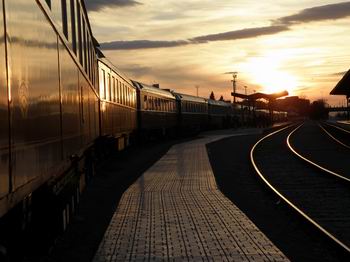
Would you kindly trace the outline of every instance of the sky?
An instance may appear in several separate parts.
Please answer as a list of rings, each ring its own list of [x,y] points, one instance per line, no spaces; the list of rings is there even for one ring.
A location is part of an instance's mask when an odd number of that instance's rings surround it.
[[[87,0],[86,3],[93,32],[107,58],[131,78],[147,84],[159,83],[161,88],[167,88],[186,93],[196,95],[198,85],[199,96],[208,97],[212,90],[218,99],[222,94],[225,99],[231,99],[232,85],[232,75],[225,72],[238,72],[237,81],[237,92],[245,93],[245,86],[248,93],[259,92],[271,93],[286,89],[290,94],[314,100],[322,98],[332,105],[341,105],[345,103],[345,98],[341,96],[329,96],[329,93],[350,67],[350,2],[318,0],[289,0],[277,1],[267,0],[263,1],[251,0],[129,0]]]

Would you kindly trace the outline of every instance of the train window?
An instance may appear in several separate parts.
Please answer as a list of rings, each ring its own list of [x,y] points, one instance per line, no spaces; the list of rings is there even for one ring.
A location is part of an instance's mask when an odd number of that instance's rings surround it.
[[[78,0],[77,1],[77,17],[77,32],[78,36],[77,40],[78,44],[77,44],[79,59],[80,64],[83,65],[82,54],[82,47],[81,26],[81,12],[80,5],[78,1]]]
[[[146,110],[148,109],[147,106],[147,95],[145,95],[144,98],[143,108]]]
[[[87,58],[86,54],[87,56],[86,43],[86,38],[85,31],[86,33],[85,21],[83,17],[83,15],[81,20],[82,22],[82,38],[83,54],[83,66],[85,70],[86,73],[87,71]]]
[[[67,16],[67,39],[70,43],[72,47],[72,41],[73,37],[72,32],[73,34],[72,29],[72,25],[73,27],[72,20],[72,12],[71,7],[70,0],[66,0],[69,2],[66,2]]]
[[[51,0],[45,0],[49,8],[51,9]]]
[[[85,41],[86,49],[86,56],[87,70],[87,74],[89,77],[90,80],[91,78],[91,73],[90,56],[90,47],[88,43],[89,43],[89,36],[87,32],[87,30],[85,31],[86,43]]]
[[[130,91],[128,86],[126,84],[126,94],[127,102],[127,106],[130,106]]]
[[[148,103],[148,110],[152,110],[152,97],[149,97],[148,100],[147,105]]]
[[[124,89],[124,85],[121,81],[121,104],[123,104],[124,106],[125,102],[125,96]]]
[[[116,88],[117,82],[116,84],[116,80],[113,76],[113,90],[114,96],[113,101],[116,102],[117,102],[116,98],[117,100],[117,93],[115,92],[117,92]]]
[[[127,105],[128,98],[127,95],[127,87],[125,83],[124,86],[124,105]]]
[[[62,6],[61,4],[62,10],[62,20],[63,32],[67,39],[68,39],[68,31],[67,14],[67,9],[66,0],[61,0]]]
[[[72,41],[72,45],[74,53],[77,54],[76,39],[76,8],[76,4],[75,0],[70,0],[71,12],[71,23]]]
[[[91,74],[92,82],[94,83],[95,74],[94,73],[94,48],[92,44],[92,42],[90,42],[90,55],[91,53],[90,58],[91,70]]]
[[[107,73],[107,80],[106,82],[108,90],[107,91],[107,98],[105,98],[109,101],[111,101],[111,82],[110,73]]]
[[[114,83],[115,85],[115,80],[114,76],[112,76],[111,83],[111,101],[114,102],[115,98],[115,93],[114,92],[115,88]]]
[[[117,102],[120,103],[121,103],[121,97],[120,86],[120,82],[121,81],[117,80]]]
[[[115,102],[119,102],[119,101],[118,98],[119,100],[118,89],[118,80],[116,77],[115,82]]]
[[[103,100],[104,99],[106,98],[105,91],[105,71],[102,69],[101,68],[99,72],[100,72],[99,78],[100,82],[100,96]]]

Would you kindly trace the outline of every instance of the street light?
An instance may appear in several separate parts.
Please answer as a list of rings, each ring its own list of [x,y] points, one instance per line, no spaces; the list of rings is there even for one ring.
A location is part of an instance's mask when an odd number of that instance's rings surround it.
[[[236,81],[238,73],[239,72],[227,72],[224,74],[231,74],[233,78],[233,80],[231,80],[233,87],[233,103],[236,104],[236,95],[235,97],[236,89]]]
[[[199,95],[199,85],[197,85],[195,86],[196,90],[197,98]]]

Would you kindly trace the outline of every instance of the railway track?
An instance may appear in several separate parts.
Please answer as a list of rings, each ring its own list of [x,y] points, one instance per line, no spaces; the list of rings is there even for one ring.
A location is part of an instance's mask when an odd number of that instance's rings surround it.
[[[276,131],[260,139],[253,147],[250,153],[251,162],[257,173],[267,186],[276,194],[291,208],[297,212],[302,218],[310,223],[322,234],[326,236],[342,250],[348,255],[350,255],[350,184],[345,175],[328,169],[326,163],[316,163],[308,157],[312,154],[306,154],[300,150],[300,144],[312,143],[312,141],[302,141],[303,134],[315,128],[308,123],[303,128],[302,125],[291,125]],[[326,136],[317,126],[319,134]],[[307,135],[305,140],[310,140]],[[325,151],[318,152],[324,154]],[[325,142],[324,137],[320,136]]]
[[[347,149],[350,149],[350,131],[340,126],[334,124],[326,123],[328,122],[324,122],[319,124],[320,128],[334,141]]]

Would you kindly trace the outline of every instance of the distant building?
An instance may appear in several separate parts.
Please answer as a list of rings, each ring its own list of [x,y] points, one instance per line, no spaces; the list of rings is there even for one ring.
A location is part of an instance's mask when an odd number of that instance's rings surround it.
[[[285,111],[291,114],[296,114],[300,116],[307,116],[309,112],[310,104],[310,100],[302,98],[300,98],[297,96],[291,96],[285,98],[276,100],[274,105],[276,109],[277,110],[281,111]]]

